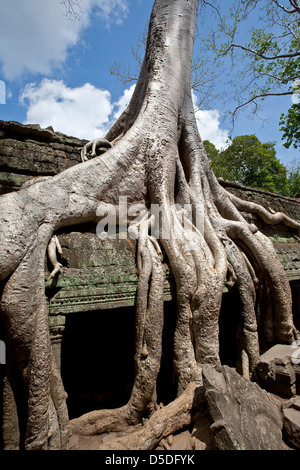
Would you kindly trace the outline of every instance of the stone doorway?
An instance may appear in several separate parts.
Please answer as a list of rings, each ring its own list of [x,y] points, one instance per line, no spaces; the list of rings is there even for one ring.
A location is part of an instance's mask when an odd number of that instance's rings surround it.
[[[290,282],[292,292],[293,304],[293,308],[294,324],[298,331],[300,331],[300,282],[299,280],[295,280]]]
[[[219,320],[219,338],[220,352],[219,350],[221,364],[236,368],[237,358],[238,336],[239,332],[241,307],[239,295],[237,288],[233,287],[230,291],[223,294]]]
[[[73,313],[67,315],[65,327],[61,345],[61,374],[65,389],[68,395],[67,402],[70,420],[83,414],[96,409],[120,407],[125,404],[129,398],[134,376],[134,328],[135,312],[133,308],[119,308],[115,309],[89,312]]]
[[[68,395],[67,402],[70,420],[96,409],[115,408],[125,405],[129,399],[134,379],[135,307],[121,308],[89,312],[71,313],[66,316],[66,322],[61,344],[61,374],[65,389]],[[176,313],[176,304],[172,302],[165,302],[165,322],[163,338],[163,350],[161,368],[159,373],[157,390],[158,402],[166,404],[175,398],[175,386],[173,374],[173,343]]]

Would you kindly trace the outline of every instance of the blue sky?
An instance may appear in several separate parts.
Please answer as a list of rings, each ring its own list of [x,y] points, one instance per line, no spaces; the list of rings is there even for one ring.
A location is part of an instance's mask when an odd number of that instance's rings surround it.
[[[6,84],[6,102],[0,105],[0,119],[17,121],[23,123],[38,123],[43,127],[52,126],[57,131],[82,138],[91,139],[104,135],[117,117],[129,101],[133,88],[133,83],[122,84],[116,77],[111,75],[110,68],[114,62],[129,65],[135,70],[136,64],[130,49],[136,45],[150,17],[153,0],[82,0],[82,11],[80,21],[70,21],[65,15],[65,9],[60,0],[12,0],[2,3],[0,21],[0,79]],[[300,156],[298,150],[292,149],[286,150],[282,145],[278,124],[281,113],[286,112],[292,103],[290,97],[266,100],[260,114],[267,121],[263,122],[257,118],[249,119],[246,111],[240,114],[232,135],[256,134],[262,142],[276,141],[277,157],[286,165]],[[231,130],[230,123],[223,119],[225,109],[223,104],[215,103],[209,108],[203,109],[197,114],[200,133],[203,139],[209,139],[219,148],[225,145]],[[199,26],[199,34],[205,34],[214,19],[208,16],[204,25]]]

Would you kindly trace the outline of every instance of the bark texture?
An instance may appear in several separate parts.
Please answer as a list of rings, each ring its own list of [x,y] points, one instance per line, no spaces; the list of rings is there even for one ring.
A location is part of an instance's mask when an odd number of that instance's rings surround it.
[[[134,95],[127,109],[108,133],[105,140],[88,146],[94,151],[97,144],[111,147],[105,154],[75,166],[55,176],[34,183],[16,192],[1,196],[0,208],[1,240],[0,248],[1,314],[9,346],[10,368],[5,380],[4,401],[4,448],[19,448],[21,440],[26,449],[57,449],[66,447],[70,431],[88,434],[124,429],[131,424],[138,424],[146,410],[150,415],[156,411],[155,389],[161,358],[163,321],[163,272],[161,264],[161,247],[166,252],[175,278],[177,293],[177,319],[174,344],[174,368],[179,396],[184,392],[188,398],[183,420],[192,404],[190,384],[202,384],[201,366],[205,363],[220,365],[218,322],[224,284],[237,285],[241,300],[239,369],[242,375],[250,378],[262,348],[271,344],[293,342],[295,334],[291,308],[291,295],[288,281],[271,242],[252,225],[247,224],[242,212],[255,212],[270,224],[282,222],[298,230],[300,225],[282,214],[270,214],[259,206],[242,201],[220,186],[211,169],[196,124],[190,86],[193,44],[199,0],[155,0],[151,17],[146,54]],[[49,337],[47,309],[44,292],[44,259],[47,249],[54,268],[53,275],[60,270],[54,250],[58,248],[54,231],[65,226],[98,220],[96,215],[107,204],[118,204],[119,196],[127,196],[128,202],[145,204],[149,210],[138,226],[138,258],[139,279],[136,312],[136,376],[128,404],[116,410],[97,410],[69,423],[64,388],[54,362]],[[159,241],[151,237],[150,226],[158,223],[150,209],[153,204],[161,206]],[[26,416],[19,417],[16,393],[20,379],[23,386],[22,400],[26,405]],[[185,207],[192,207],[192,220],[185,211]],[[176,236],[184,224],[181,237]],[[168,413],[166,423],[171,421]],[[170,235],[164,236],[163,229]]]

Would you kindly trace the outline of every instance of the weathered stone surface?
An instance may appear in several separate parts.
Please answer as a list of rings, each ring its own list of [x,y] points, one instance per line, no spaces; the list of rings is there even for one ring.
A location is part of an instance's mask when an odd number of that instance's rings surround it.
[[[300,396],[295,396],[283,404],[282,408],[283,414],[284,435],[287,443],[300,450]]]
[[[31,137],[45,141],[51,141],[54,133],[53,128],[49,127],[45,129],[42,129],[39,124],[33,124],[25,125],[15,121],[11,121],[7,122],[3,121],[0,121],[0,129],[4,135],[13,135],[20,138],[24,136]]]
[[[165,447],[166,450],[171,450],[173,451],[178,450],[180,451],[193,450],[193,449],[190,431],[186,430],[176,435],[172,436],[172,438],[169,442],[169,447]]]
[[[138,275],[135,262],[135,255],[136,249],[135,240],[127,239],[112,239],[102,240],[98,238],[95,232],[95,227],[87,227],[85,232],[72,231],[58,235],[62,250],[62,255],[58,260],[63,264],[62,271],[54,278],[48,281],[49,271],[46,266],[46,291],[49,301],[49,309],[50,315],[64,314],[81,311],[87,311],[134,306],[136,298]],[[174,284],[171,278],[168,266],[164,264],[165,270],[165,300],[171,300],[174,292]]]
[[[24,125],[12,121],[8,122],[0,120],[0,194],[2,194],[19,189],[25,181],[31,177],[45,175],[52,176],[76,164],[81,162],[80,149],[87,141],[72,137],[66,136],[60,133],[55,133],[52,128],[41,129],[39,125]]]
[[[5,172],[0,172],[0,194],[12,191],[15,191],[19,189],[28,179],[28,175],[17,174]]]
[[[216,445],[219,450],[283,450],[282,429],[282,418],[278,405],[272,396],[260,388],[257,384],[245,379],[225,365],[218,370],[206,364],[203,368],[203,377],[207,404],[213,423],[211,427],[213,431]]]
[[[215,450],[215,445],[213,433],[211,429],[211,421],[210,417],[207,412],[205,413],[199,413],[199,415],[194,418],[194,426],[191,434],[194,444],[194,450]]]
[[[256,368],[257,376],[257,380],[261,386],[270,392],[288,396],[292,396],[299,392],[300,386],[300,368],[299,364],[300,354],[300,345],[279,345],[274,346],[260,357]]]
[[[300,244],[286,243],[273,243],[279,258],[285,268],[286,273],[288,277],[289,281],[299,280],[300,274]]]

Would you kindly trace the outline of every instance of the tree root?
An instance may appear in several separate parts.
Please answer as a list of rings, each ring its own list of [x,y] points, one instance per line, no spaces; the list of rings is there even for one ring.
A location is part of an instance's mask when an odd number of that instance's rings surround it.
[[[245,201],[240,199],[234,195],[230,193],[229,197],[240,212],[241,211],[248,213],[253,213],[257,215],[267,224],[271,225],[275,225],[281,223],[291,228],[297,229],[300,236],[300,223],[292,219],[285,214],[281,212],[272,213],[268,212],[265,208],[253,202]]]
[[[191,423],[191,414],[199,405],[200,394],[196,392],[198,387],[196,383],[192,382],[178,398],[166,406],[158,409],[147,419],[142,423],[141,419],[138,421],[130,420],[128,414],[128,406],[123,407],[115,410],[103,410],[96,412],[92,412],[70,422],[72,434],[89,435],[94,435],[103,433],[107,431],[126,431],[130,425],[139,425],[136,431],[131,432],[108,443],[100,445],[99,450],[148,450],[152,449],[163,439]]]
[[[53,268],[48,278],[48,280],[49,280],[55,277],[61,270],[62,264],[58,262],[57,257],[57,253],[62,254],[62,250],[57,236],[55,234],[51,239],[49,244],[47,248],[48,256],[50,262]]]
[[[81,158],[82,162],[88,161],[88,156],[86,156],[90,153],[91,158],[96,157],[96,149],[101,147],[105,149],[108,149],[112,147],[112,145],[110,141],[109,141],[105,138],[98,138],[87,144],[82,148],[81,153]]]
[[[161,440],[181,429],[191,423],[191,413],[199,404],[197,401],[197,385],[191,382],[182,395],[165,407],[158,410],[135,431],[125,436],[117,438],[107,443],[100,446],[98,450],[150,450],[156,447]]]

